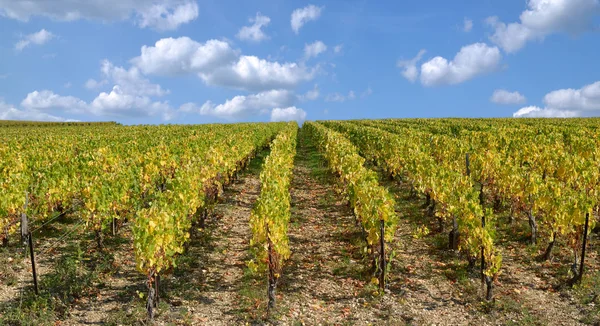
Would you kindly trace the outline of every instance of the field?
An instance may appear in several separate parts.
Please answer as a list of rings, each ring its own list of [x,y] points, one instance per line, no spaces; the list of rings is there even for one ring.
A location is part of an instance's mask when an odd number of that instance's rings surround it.
[[[113,123],[56,123],[0,122],[0,325],[239,325],[600,325],[600,119],[390,119],[305,122],[301,128],[294,122],[193,125],[123,126]]]

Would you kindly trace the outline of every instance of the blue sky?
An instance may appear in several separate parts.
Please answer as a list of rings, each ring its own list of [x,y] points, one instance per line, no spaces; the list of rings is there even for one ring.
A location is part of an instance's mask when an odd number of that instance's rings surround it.
[[[0,119],[118,121],[126,124],[155,123],[199,123],[216,122],[419,117],[600,116],[600,0],[560,0],[382,1],[292,1],[100,0],[77,1],[67,0],[0,0]]]

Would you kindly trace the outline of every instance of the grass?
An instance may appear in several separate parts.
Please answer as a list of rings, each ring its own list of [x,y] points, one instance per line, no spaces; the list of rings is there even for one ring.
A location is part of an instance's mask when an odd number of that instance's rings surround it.
[[[42,253],[46,248],[55,244],[58,238],[73,228],[77,220],[70,216],[56,216],[58,218],[36,233],[36,256],[38,271],[39,296],[34,294],[30,273],[18,270],[24,265],[16,262],[25,259],[28,267],[29,259],[23,257],[25,252],[20,248],[21,244],[15,242],[0,252],[0,273],[1,281],[14,286],[19,286],[18,273],[27,274],[28,279],[22,281],[27,283],[19,297],[0,306],[0,325],[54,325],[56,321],[62,320],[68,317],[70,308],[74,303],[83,298],[94,297],[104,285],[104,278],[113,274],[116,268],[113,254],[117,248],[128,241],[124,236],[106,237],[104,252],[86,248],[95,248],[95,241],[93,235],[87,232],[82,235],[75,232],[67,237],[58,249],[45,255]],[[40,269],[44,265],[47,272],[40,274]]]
[[[22,300],[11,302],[0,320],[1,323],[9,325],[40,325],[53,324],[57,320],[65,318],[68,314],[69,306],[79,299],[85,296],[90,296],[96,293],[97,289],[95,285],[98,281],[98,274],[96,270],[90,270],[86,264],[82,264],[83,252],[78,242],[72,242],[66,249],[62,250],[63,254],[58,258],[50,272],[39,279],[40,295],[34,295],[32,287],[26,287]]]
[[[241,319],[245,319],[253,321],[263,320],[267,305],[266,296],[267,283],[266,279],[266,275],[253,273],[250,269],[246,268],[244,270],[244,275],[242,278],[242,283],[239,289],[239,294],[241,298],[238,308],[236,311],[238,315]]]
[[[518,326],[540,326],[547,325],[548,321],[541,317],[534,315],[521,303],[509,297],[504,297],[500,300],[497,300],[493,303],[482,303],[483,310],[488,313],[493,311],[496,313],[503,312],[509,314],[516,315],[515,317],[507,321],[507,325]]]
[[[18,255],[18,250],[14,245],[9,247],[0,247],[0,282],[8,286],[15,286],[18,281],[18,274],[20,267],[16,262],[13,256]]]
[[[146,315],[146,310],[144,305],[137,302],[129,305],[129,309],[121,309],[115,312],[111,313],[108,317],[104,322],[106,326],[131,325],[145,325]]]
[[[585,307],[586,313],[584,319],[580,322],[591,325],[600,323],[600,271],[595,271],[584,276],[580,284],[574,286],[573,292],[578,302]]]

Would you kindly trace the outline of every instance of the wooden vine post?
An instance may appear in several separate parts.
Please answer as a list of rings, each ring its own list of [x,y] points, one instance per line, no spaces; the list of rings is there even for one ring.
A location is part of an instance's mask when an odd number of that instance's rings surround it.
[[[35,295],[39,295],[38,285],[37,278],[36,268],[34,252],[33,239],[32,235],[29,231],[28,238],[30,255],[32,267],[32,271],[34,284]]]
[[[385,275],[386,267],[385,246],[385,224],[383,219],[381,219],[380,222],[380,265],[381,271],[380,275],[379,286],[381,290],[385,290]]]
[[[114,217],[112,217],[111,222],[111,230],[113,238],[115,235],[116,237],[117,229],[117,225],[116,218]]]
[[[32,234],[29,229],[29,223],[26,211],[28,204],[28,195],[26,191],[25,196],[26,196],[23,211],[21,214],[21,237],[22,241],[25,245],[29,247],[30,258],[32,267],[32,273],[34,285],[34,290],[36,295],[39,295],[38,283],[37,278],[34,250],[33,238]]]
[[[583,239],[582,248],[581,259],[578,273],[569,281],[569,285],[573,285],[579,282],[581,282],[583,275],[584,269],[585,257],[587,242],[587,236],[589,225],[589,212],[587,212],[586,215],[584,227]]]
[[[586,248],[587,242],[587,236],[589,224],[589,212],[586,212],[586,217],[585,221],[583,238],[582,251],[580,266],[578,278],[578,281],[581,281],[582,277],[583,277]]]
[[[277,276],[275,268],[276,260],[275,254],[273,251],[273,245],[271,240],[269,236],[268,227],[267,229],[268,253],[268,286],[267,290],[268,300],[268,310],[274,308],[276,303],[276,298],[275,294],[277,283]]]

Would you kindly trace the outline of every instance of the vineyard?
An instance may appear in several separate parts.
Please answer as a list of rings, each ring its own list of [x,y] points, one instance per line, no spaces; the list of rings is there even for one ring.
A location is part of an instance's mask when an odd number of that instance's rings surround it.
[[[124,126],[114,123],[45,123],[0,121],[0,325],[75,325],[95,323],[113,325],[223,325],[227,324],[342,325],[600,325],[600,119],[399,119],[305,122],[301,128],[294,122],[190,125]]]

